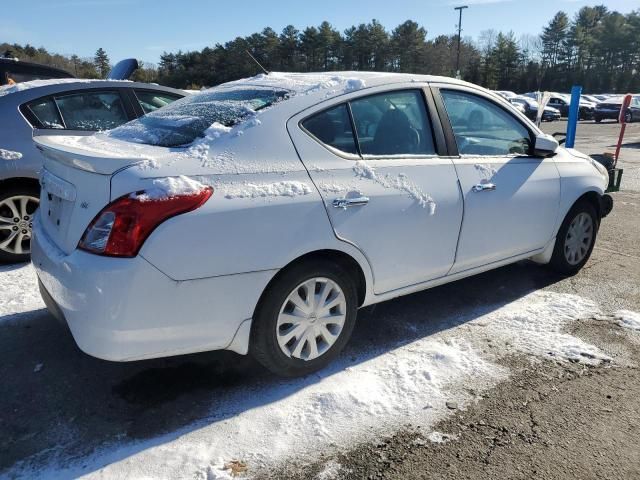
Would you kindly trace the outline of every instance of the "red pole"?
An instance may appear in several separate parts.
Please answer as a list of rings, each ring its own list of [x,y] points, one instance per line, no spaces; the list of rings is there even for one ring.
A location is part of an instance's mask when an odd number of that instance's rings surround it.
[[[631,94],[628,94],[624,97],[618,119],[621,125],[620,135],[618,141],[616,148],[614,159],[614,169],[617,164],[618,159],[620,151],[626,128],[626,123],[625,118],[626,112],[629,107],[632,98]]]

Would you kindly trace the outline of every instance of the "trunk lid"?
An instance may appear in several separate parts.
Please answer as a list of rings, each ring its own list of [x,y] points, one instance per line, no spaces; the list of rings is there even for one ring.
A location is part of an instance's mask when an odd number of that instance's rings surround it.
[[[140,159],[131,159],[95,156],[90,156],[84,151],[61,145],[60,140],[64,137],[35,137],[35,141],[45,158],[40,180],[42,189],[39,211],[39,216],[42,227],[51,240],[65,253],[70,254],[77,246],[87,226],[100,211],[110,202],[111,180],[113,173],[133,163],[137,163]]]

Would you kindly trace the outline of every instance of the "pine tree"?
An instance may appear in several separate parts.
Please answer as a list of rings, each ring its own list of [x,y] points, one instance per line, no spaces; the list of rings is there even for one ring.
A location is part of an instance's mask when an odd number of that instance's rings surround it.
[[[108,74],[110,69],[109,58],[105,50],[100,47],[96,52],[94,58],[94,63],[95,67],[99,74],[100,78],[106,78],[107,74]]]

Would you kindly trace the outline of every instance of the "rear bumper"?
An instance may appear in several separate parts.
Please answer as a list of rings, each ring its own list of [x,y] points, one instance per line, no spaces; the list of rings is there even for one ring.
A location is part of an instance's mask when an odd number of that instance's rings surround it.
[[[78,346],[89,355],[110,361],[128,361],[227,348],[246,354],[248,339],[234,340],[241,324],[252,316],[255,305],[274,272],[260,272],[175,282],[141,257],[122,259],[102,257],[76,250],[67,256],[55,246],[36,221],[32,243],[32,262],[39,278],[43,300],[52,314],[67,323]]]
[[[615,119],[617,120],[619,116],[619,110],[595,110],[594,113],[594,118],[597,119]]]

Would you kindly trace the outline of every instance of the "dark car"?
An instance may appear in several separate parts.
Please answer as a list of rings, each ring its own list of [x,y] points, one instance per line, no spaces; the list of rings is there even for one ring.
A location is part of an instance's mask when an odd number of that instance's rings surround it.
[[[622,96],[608,99],[602,102],[597,105],[594,114],[594,119],[598,123],[606,119],[610,119],[618,121],[624,98]],[[634,121],[640,121],[640,95],[634,95],[628,108],[625,113],[625,122],[630,123]]]
[[[530,120],[535,121],[537,116],[539,105],[537,101],[527,96],[518,96],[508,100],[514,104],[518,104],[524,107],[524,113]],[[553,107],[547,105],[544,109],[542,116],[542,121],[550,121],[559,120],[561,117],[560,111]]]
[[[568,117],[570,108],[571,97],[567,95],[552,95],[549,101],[548,105],[559,110],[562,117]],[[579,120],[588,120],[594,118],[595,103],[580,99],[579,110]]]
[[[0,85],[15,84],[35,80],[66,78],[75,78],[72,74],[61,69],[39,64],[23,61],[13,58],[0,58]]]

